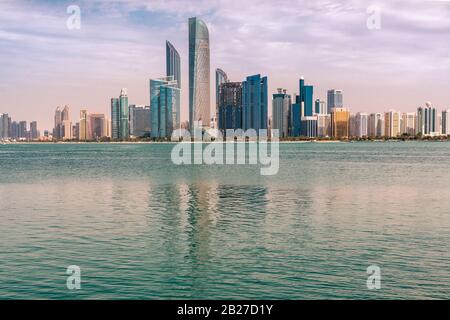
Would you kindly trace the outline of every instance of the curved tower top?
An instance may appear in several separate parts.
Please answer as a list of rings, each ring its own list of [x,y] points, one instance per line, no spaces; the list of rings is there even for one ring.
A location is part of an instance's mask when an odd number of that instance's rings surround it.
[[[180,56],[178,52],[172,44],[168,41],[166,41],[166,76],[172,76],[174,77],[172,78],[178,82],[177,88],[181,88],[181,61]]]
[[[203,126],[209,126],[210,122],[210,57],[209,32],[205,23],[201,20],[195,17],[189,19],[189,117],[191,129],[193,128],[194,122],[201,121]]]

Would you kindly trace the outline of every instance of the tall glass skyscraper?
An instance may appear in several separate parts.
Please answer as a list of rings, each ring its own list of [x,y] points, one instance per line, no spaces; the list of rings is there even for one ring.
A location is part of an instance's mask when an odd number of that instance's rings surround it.
[[[219,118],[219,104],[220,96],[219,98],[220,88],[221,84],[226,83],[228,82],[228,78],[226,73],[221,69],[216,69],[215,75],[216,77],[216,116],[218,120]]]
[[[272,107],[272,130],[275,129],[279,130],[279,137],[287,137],[289,133],[290,121],[291,100],[291,96],[286,93],[286,90],[279,88],[277,94],[273,94]]]
[[[173,80],[173,76],[163,78],[150,80],[150,88],[151,132],[151,136],[155,138],[167,138],[171,137],[174,128],[173,115],[173,110],[176,105],[180,90],[177,85],[177,81]]]
[[[195,17],[192,18],[189,18],[189,119],[191,128],[192,129],[195,121],[202,121],[202,126],[207,127],[210,125],[210,58],[209,35],[208,29],[205,23],[201,20]]]
[[[176,101],[174,107],[172,111],[173,125],[174,128],[180,128],[180,114],[181,92],[181,63],[180,56],[178,52],[172,44],[168,41],[166,41],[166,77],[172,77],[173,81],[177,81],[176,85],[179,90],[175,92],[176,97]]]
[[[263,129],[267,129],[268,111],[268,81],[267,77],[262,77],[259,75],[250,76],[242,83],[243,123],[243,130],[253,129],[257,130]]]
[[[303,77],[301,77],[299,81],[299,96],[297,96],[297,98],[296,103],[300,104],[301,106],[303,102],[303,107],[301,111],[301,116],[313,116],[314,111],[313,106],[314,105],[313,98],[313,86],[307,85],[305,85],[305,82]]]
[[[327,96],[328,112],[330,115],[331,113],[333,108],[343,108],[343,94],[342,90],[331,89],[333,90],[328,90]]]
[[[120,135],[120,140],[125,140],[129,138],[129,107],[128,102],[127,89],[123,88],[121,91],[119,99],[120,109],[120,131],[119,129]]]
[[[111,136],[113,140],[119,140],[120,116],[119,118],[120,111],[120,107],[119,100],[118,98],[112,98],[111,101]]]
[[[242,129],[242,82],[226,82],[219,85],[218,106],[218,128],[224,131],[228,129]]]

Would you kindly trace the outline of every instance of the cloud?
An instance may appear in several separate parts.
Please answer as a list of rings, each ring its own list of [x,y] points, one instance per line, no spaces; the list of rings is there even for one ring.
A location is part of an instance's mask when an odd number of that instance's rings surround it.
[[[148,103],[148,78],[161,76],[165,70],[164,44],[166,39],[174,43],[182,57],[183,88],[182,117],[187,118],[187,17],[197,15],[206,21],[210,30],[212,71],[217,67],[224,69],[233,81],[240,81],[248,74],[261,73],[269,76],[270,90],[283,86],[291,92],[296,92],[297,80],[303,74],[315,87],[316,96],[323,98],[326,90],[331,87],[344,88],[346,103],[357,111],[381,111],[394,105],[399,109],[408,110],[427,100],[433,100],[442,105],[450,102],[448,94],[441,89],[450,83],[450,44],[446,39],[450,31],[450,2],[405,0],[377,1],[273,0],[200,0],[196,1],[174,0],[86,1],[76,1],[82,11],[82,27],[78,32],[66,29],[66,7],[74,1],[0,1],[0,59],[8,62],[0,70],[0,76],[9,81],[0,88],[5,105],[0,105],[2,109],[13,108],[18,117],[38,118],[46,127],[51,126],[52,109],[59,104],[70,103],[75,111],[83,104],[107,113],[109,98],[123,87],[129,87],[131,101],[141,104]],[[366,25],[369,14],[366,9],[373,4],[380,7],[381,30],[369,30]],[[18,97],[23,90],[39,95],[27,99]],[[30,111],[29,104],[35,107]]]

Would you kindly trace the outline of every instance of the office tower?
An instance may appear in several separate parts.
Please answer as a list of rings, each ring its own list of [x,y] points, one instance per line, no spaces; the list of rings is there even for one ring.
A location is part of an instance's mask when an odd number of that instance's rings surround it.
[[[355,116],[355,132],[354,136],[360,138],[369,136],[368,131],[368,123],[369,117],[367,113],[357,113]]]
[[[385,122],[385,136],[389,138],[396,137],[400,136],[401,128],[401,113],[399,112],[394,111],[390,111],[385,113],[385,118],[384,116]]]
[[[216,76],[216,116],[218,120],[219,118],[219,102],[220,98],[219,95],[220,91],[220,87],[223,83],[227,83],[229,81],[227,75],[224,71],[220,69],[216,69],[215,78]]]
[[[180,90],[177,85],[177,83],[172,76],[158,79],[150,79],[150,98],[151,120],[151,137],[156,138],[170,138],[174,129],[173,110],[175,107],[176,100]]]
[[[402,115],[401,134],[405,134],[410,136],[414,136],[416,133],[416,115],[413,111],[413,113],[403,113]]]
[[[301,77],[299,81],[299,94],[296,98],[296,103],[299,103],[301,106],[301,116],[313,116],[314,112],[313,104],[313,86],[309,85],[305,85],[305,82],[303,77]]]
[[[25,121],[20,121],[19,124],[19,138],[22,139],[26,139],[28,134],[27,133],[27,122]]]
[[[248,76],[242,84],[243,122],[244,130],[253,129],[258,132],[261,129],[268,129],[268,81],[267,77],[262,77],[259,75]]]
[[[356,137],[356,115],[352,114],[350,114],[349,123],[349,136],[352,137]]]
[[[450,135],[450,110],[446,110],[442,111],[442,134],[445,135]]]
[[[56,140],[60,140],[61,138],[62,117],[62,113],[60,107],[58,106],[55,111],[54,120],[53,139]]]
[[[8,114],[4,113],[5,114],[0,114],[0,138],[7,139],[11,137],[11,131],[10,133],[11,125],[11,119]]]
[[[39,137],[39,135],[37,127],[37,123],[36,121],[32,121],[31,123],[30,121],[30,136],[31,140],[37,140]]]
[[[305,137],[314,138],[318,136],[318,129],[317,131],[318,125],[318,121],[317,116],[305,116],[301,118],[301,130],[300,135]]]
[[[139,137],[150,136],[151,128],[151,110],[150,106],[138,105],[130,105],[130,132],[132,136]]]
[[[73,136],[72,124],[70,118],[70,111],[68,106],[66,105],[61,112],[61,128],[60,132],[59,139],[67,140],[71,140]]]
[[[168,77],[172,76],[173,80],[177,82],[177,86],[180,90],[176,92],[176,99],[172,113],[173,113],[173,126],[178,129],[180,127],[181,97],[181,62],[179,53],[171,43],[168,40],[166,43],[166,76]],[[149,123],[147,127],[146,125],[141,126],[142,130],[139,129],[138,135],[143,135],[150,133],[150,117],[143,122]],[[142,111],[143,110],[138,110],[139,113],[144,112],[150,112],[150,110]]]
[[[224,131],[227,129],[242,129],[242,84],[241,82],[230,82],[226,81],[221,83],[219,87],[218,104],[218,129]]]
[[[381,113],[373,113],[369,115],[368,124],[368,136],[373,138],[377,137],[381,137],[384,136],[384,115]]]
[[[427,102],[425,108],[419,107],[417,113],[417,127],[416,129],[418,134],[427,135],[434,135],[438,134],[438,117],[436,108],[432,107],[431,103]]]
[[[291,96],[286,93],[286,91],[281,88],[278,88],[278,93],[273,94],[272,107],[272,125],[271,130],[278,130],[279,134],[279,137],[287,137],[289,133],[289,123],[291,104]]]
[[[96,113],[92,113],[88,115],[88,137],[92,140],[98,140],[102,138],[107,137],[106,126],[107,128],[107,119],[105,115],[104,114]],[[80,127],[81,129],[81,124]]]
[[[78,139],[81,141],[86,141],[91,140],[90,131],[89,124],[90,126],[89,119],[89,118],[87,110],[81,110],[80,113],[79,126],[78,135]]]
[[[330,89],[332,90],[328,90],[327,97],[327,103],[328,113],[331,114],[332,109],[335,108],[343,108],[343,94],[342,90]]]
[[[327,114],[327,110],[326,108],[325,101],[321,101],[320,99],[316,99],[315,104],[315,111],[314,109],[315,114]]]
[[[127,140],[129,137],[129,107],[128,102],[127,89],[123,88],[121,91],[119,98],[119,107],[120,111],[119,118],[120,116],[119,138],[121,140]]]
[[[331,123],[332,137],[338,139],[345,138],[349,137],[349,128],[350,112],[348,109],[344,108],[335,108],[331,110]]]
[[[181,61],[180,56],[178,52],[172,44],[168,41],[166,41],[166,77],[173,76],[174,81],[177,81],[177,87],[181,89]]]
[[[192,129],[194,126],[194,122],[202,121],[202,126],[206,127],[209,126],[210,116],[210,60],[209,33],[206,24],[201,20],[195,17],[189,19],[189,119]]]
[[[119,99],[117,98],[112,98],[111,101],[111,138],[114,140],[119,140],[120,136],[120,129],[119,131],[120,125],[120,106]]]
[[[12,121],[14,122],[11,122],[11,138],[14,139],[18,139],[19,137],[19,125],[16,121]],[[0,137],[1,139],[1,134]]]
[[[78,139],[79,136],[80,126],[79,122],[76,122],[73,126],[72,124],[72,129],[71,133],[72,139]]]
[[[290,118],[290,136],[297,137],[299,137],[301,133],[301,103],[298,102],[291,105]]]
[[[318,114],[317,117],[317,136],[320,137],[327,137],[331,136],[331,115],[327,114]]]

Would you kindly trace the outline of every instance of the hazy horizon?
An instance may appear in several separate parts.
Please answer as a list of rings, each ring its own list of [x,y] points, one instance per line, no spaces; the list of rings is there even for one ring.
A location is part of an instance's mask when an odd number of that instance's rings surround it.
[[[314,99],[326,100],[326,90],[334,88],[344,90],[344,105],[354,112],[382,112],[391,109],[411,112],[428,101],[441,110],[450,108],[450,44],[446,39],[450,31],[450,1],[417,1],[413,0],[375,1],[352,0],[346,1],[251,1],[243,7],[241,1],[148,1],[140,0],[118,1],[35,1],[0,1],[0,58],[2,62],[0,89],[1,101],[0,112],[9,113],[14,120],[38,121],[39,130],[53,129],[53,116],[56,106],[70,106],[72,122],[78,121],[79,111],[83,107],[91,112],[110,113],[110,99],[119,95],[121,88],[128,88],[129,103],[149,105],[149,79],[165,76],[165,41],[169,40],[180,53],[182,66],[182,89],[181,120],[188,119],[188,18],[195,15],[205,21],[209,28],[211,53],[211,115],[215,109],[215,68],[223,68],[231,81],[242,81],[246,76],[259,73],[269,77],[269,94],[275,93],[277,88],[286,88],[290,94],[298,93],[298,79],[304,75],[306,83],[314,85]],[[81,30],[69,30],[65,24],[70,15],[66,12],[68,5],[78,5],[81,10]],[[380,11],[380,29],[367,28],[367,21],[378,7]]]

